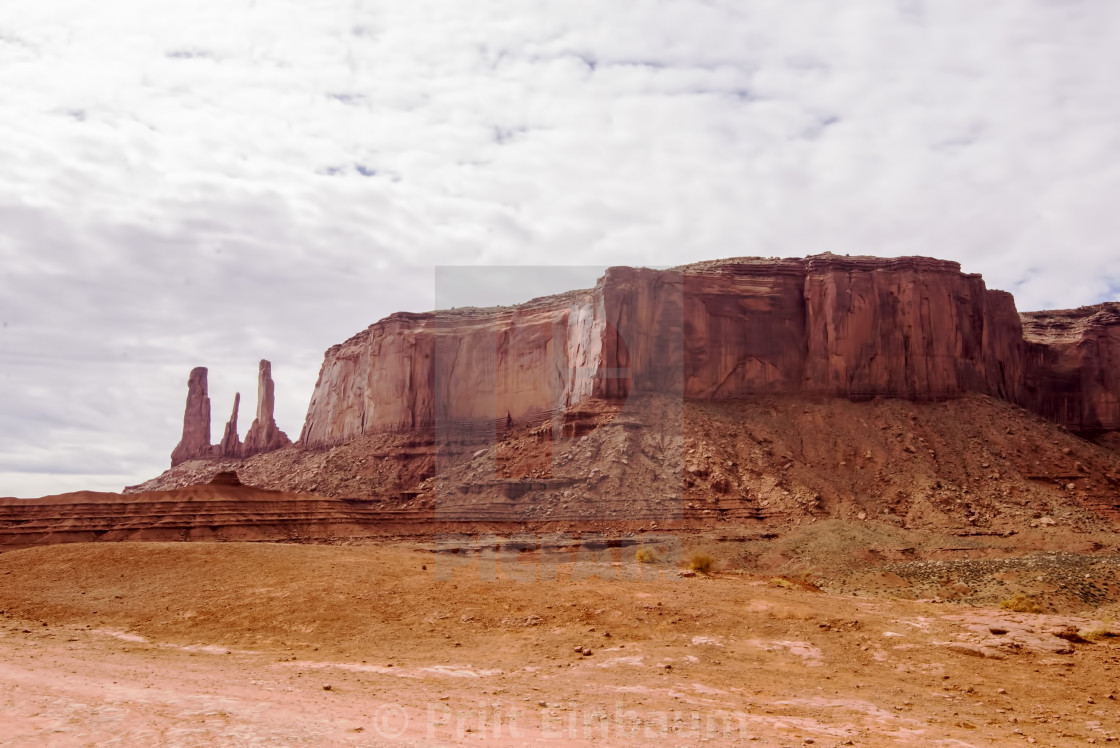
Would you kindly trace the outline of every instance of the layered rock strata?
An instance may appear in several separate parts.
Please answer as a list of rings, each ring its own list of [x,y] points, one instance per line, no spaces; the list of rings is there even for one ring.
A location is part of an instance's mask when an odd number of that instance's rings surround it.
[[[594,289],[548,297],[514,307],[393,315],[327,351],[301,435],[301,447],[322,449],[368,433],[426,428],[458,428],[461,424],[517,422],[560,411],[590,397],[617,399],[639,394],[677,394],[689,399],[728,400],[764,394],[788,394],[935,399],[975,392],[1024,403],[1024,344],[1021,323],[1010,294],[988,290],[980,276],[961,273],[959,263],[922,258],[882,259],[823,255],[802,259],[740,259],[703,263],[666,271],[611,267]]]
[[[382,506],[375,503],[260,489],[226,481],[174,490],[139,493],[126,495],[85,491],[33,499],[0,498],[0,552],[53,543],[113,541],[328,541],[339,538],[370,537],[414,532],[430,523],[430,514]]]
[[[1079,432],[1094,433],[1120,430],[1120,303],[1111,302],[1072,310],[1033,312],[1022,314],[1027,360],[1026,372],[1027,406],[1041,415]]]
[[[301,449],[325,449],[371,433],[418,432],[468,445],[489,443],[512,425],[544,421],[589,399],[625,400],[635,395],[664,394],[700,401],[719,401],[770,395],[836,396],[859,399],[881,396],[925,401],[982,393],[1013,402],[1080,433],[1120,429],[1120,305],[1111,303],[1072,311],[1019,314],[1009,293],[987,289],[980,275],[962,273],[958,263],[918,257],[888,259],[825,254],[804,258],[740,258],[699,263],[670,270],[610,267],[594,288],[546,297],[511,307],[394,314],[327,351],[300,436]],[[256,419],[240,447],[231,438],[207,452],[208,432],[202,431],[206,370],[193,371],[183,437],[172,464],[194,457],[252,455],[291,443],[275,425],[270,367],[262,361]]]

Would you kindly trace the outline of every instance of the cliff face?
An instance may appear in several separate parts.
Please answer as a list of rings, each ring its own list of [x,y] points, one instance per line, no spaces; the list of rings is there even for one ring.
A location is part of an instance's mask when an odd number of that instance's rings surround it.
[[[595,312],[592,292],[579,292],[517,307],[492,310],[464,310],[423,314],[395,314],[327,352],[300,438],[303,447],[321,447],[343,443],[363,434],[525,418],[566,407],[592,394],[592,374],[601,353],[603,318]]]
[[[892,261],[833,258],[808,261],[805,291],[808,337],[804,390],[848,396],[890,395],[916,399],[959,395],[970,392],[1009,397],[1021,372],[1021,332],[1014,306],[1005,293],[988,291],[979,275],[961,275],[958,264],[915,257]]]
[[[1027,313],[1022,315],[1028,365],[1026,381],[1028,407],[1046,418],[1063,424],[1076,431],[1093,432],[1120,430],[1120,303],[1112,302],[1078,309]]]
[[[300,447],[313,450],[338,445],[367,434],[450,429],[464,433],[541,419],[590,398],[624,399],[633,395],[666,394],[705,402],[765,395],[796,395],[938,399],[976,393],[999,397],[1080,432],[1120,430],[1120,304],[1019,315],[1009,293],[988,290],[980,276],[961,273],[958,263],[919,257],[889,259],[825,254],[802,259],[741,258],[700,263],[669,270],[610,267],[594,288],[542,298],[513,307],[394,314],[327,351],[301,433]],[[220,446],[209,445],[209,405],[204,367],[191,373],[182,440],[173,454],[172,465],[197,457],[245,457],[291,444],[274,422],[270,364],[261,361],[257,415],[242,446],[236,436],[237,402]]]
[[[363,434],[510,418],[516,422],[572,406],[587,397],[616,398],[655,393],[681,395],[689,399],[724,400],[763,394],[804,394],[864,397],[942,398],[975,392],[1023,402],[1025,350],[1020,319],[1009,294],[987,290],[980,276],[962,274],[957,263],[921,258],[882,259],[823,255],[804,259],[742,259],[697,264],[669,271],[611,267],[593,290],[545,298],[516,307],[393,315],[327,352],[301,436],[302,447],[317,448],[338,444]]]

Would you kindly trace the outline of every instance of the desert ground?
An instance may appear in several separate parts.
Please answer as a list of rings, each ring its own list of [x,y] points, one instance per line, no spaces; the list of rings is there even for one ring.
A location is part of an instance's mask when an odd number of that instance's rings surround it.
[[[864,562],[840,577],[771,573],[764,567],[822,544],[812,536],[747,540],[709,535],[686,536],[678,548],[665,538],[633,536],[605,542],[463,544],[415,539],[348,545],[252,543],[74,543],[17,550],[0,555],[0,743],[6,746],[167,745],[352,745],[357,746],[520,745],[933,745],[952,746],[1105,744],[1120,737],[1120,652],[1114,548],[1074,556],[1048,548],[1012,558],[991,550],[981,559]],[[710,574],[681,571],[699,551],[713,557]],[[1047,613],[1017,612],[999,607],[998,598],[1024,601]],[[849,548],[816,549],[849,556]],[[847,537],[833,526],[827,537]]]

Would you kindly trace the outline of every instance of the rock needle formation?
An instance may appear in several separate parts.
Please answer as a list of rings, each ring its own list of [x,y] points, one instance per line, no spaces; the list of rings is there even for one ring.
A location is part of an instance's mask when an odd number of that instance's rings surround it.
[[[211,413],[207,379],[208,372],[206,367],[197,367],[190,372],[188,383],[188,392],[184,416],[182,439],[172,452],[171,459],[172,466],[188,460],[211,455],[210,433],[211,425]]]
[[[290,445],[291,441],[285,433],[278,428],[274,418],[275,395],[270,362],[262,359],[259,365],[257,410],[256,417],[247,433],[241,455],[247,456],[270,451]]]
[[[236,394],[230,419],[226,424],[221,442],[217,445],[210,445],[210,401],[207,389],[207,370],[204,366],[193,369],[188,380],[188,392],[182,439],[173,452],[171,462],[173,467],[189,460],[211,458],[239,458],[272,451],[290,445],[292,441],[278,427],[274,419],[275,391],[270,361],[262,360],[259,365],[257,413],[243,444],[239,440],[237,428],[240,393]]]

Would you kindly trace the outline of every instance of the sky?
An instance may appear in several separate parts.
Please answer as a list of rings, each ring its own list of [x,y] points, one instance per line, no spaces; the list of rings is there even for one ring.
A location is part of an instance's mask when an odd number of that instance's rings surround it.
[[[209,366],[215,442],[238,390],[242,392],[241,436],[253,418],[258,359],[272,360],[279,426],[297,437],[325,350],[394,311],[515,301],[592,282],[606,265],[664,266],[728,256],[802,256],[821,252],[950,258],[1016,297],[1019,309],[1066,308],[1120,298],[1120,4],[1112,0],[469,0],[100,0],[0,2],[0,495],[35,496],[80,489],[116,490],[159,474],[178,440],[190,368]],[[450,295],[437,292],[436,267],[457,266],[571,266],[541,273],[539,287],[480,283]]]

